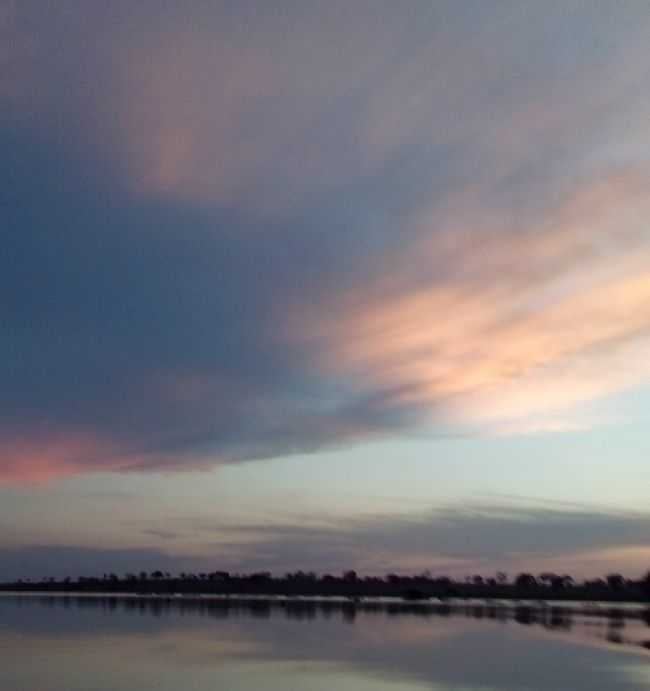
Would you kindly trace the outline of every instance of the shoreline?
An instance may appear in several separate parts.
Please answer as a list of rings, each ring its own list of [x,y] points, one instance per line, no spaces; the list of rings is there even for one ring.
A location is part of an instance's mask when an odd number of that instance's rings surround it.
[[[348,609],[353,608],[362,611],[382,611],[397,613],[417,612],[444,615],[462,614],[480,616],[482,611],[487,614],[487,618],[503,613],[510,615],[527,612],[537,615],[568,616],[609,619],[642,619],[650,626],[650,603],[630,601],[624,602],[538,599],[456,598],[443,599],[427,598],[412,600],[388,596],[380,597],[364,596],[357,597],[321,595],[279,595],[236,593],[221,594],[209,593],[159,593],[108,591],[53,591],[35,589],[31,590],[0,590],[0,598],[42,598],[62,601],[66,599],[98,601],[137,601],[163,604],[196,604],[250,607],[270,606],[301,608]]]

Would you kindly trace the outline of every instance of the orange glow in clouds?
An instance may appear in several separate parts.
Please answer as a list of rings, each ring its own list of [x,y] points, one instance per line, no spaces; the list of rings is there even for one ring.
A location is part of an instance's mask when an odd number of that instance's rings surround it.
[[[581,189],[537,227],[522,229],[495,229],[477,216],[469,232],[449,224],[428,233],[424,242],[379,266],[365,288],[340,296],[319,313],[331,315],[324,320],[300,319],[300,334],[320,345],[318,364],[324,371],[356,376],[367,385],[385,392],[389,404],[429,407],[445,420],[506,430],[575,427],[577,406],[642,383],[650,377],[650,231],[646,228],[650,210],[650,188],[647,177],[630,172]]]
[[[100,458],[113,458],[114,462],[107,461],[105,470],[118,470],[122,463],[111,453],[110,445],[86,435],[73,435],[65,436],[58,434],[47,437],[1,441],[2,455],[0,461],[0,484],[29,483],[42,484],[56,478],[68,476],[87,471]]]

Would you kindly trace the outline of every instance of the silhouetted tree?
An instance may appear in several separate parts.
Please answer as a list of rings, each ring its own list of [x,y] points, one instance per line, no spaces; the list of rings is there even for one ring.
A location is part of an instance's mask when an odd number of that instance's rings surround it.
[[[539,575],[539,581],[540,581],[545,584],[550,586],[553,581],[553,580],[557,578],[557,574],[550,572],[544,572]]]
[[[525,589],[533,587],[538,584],[535,578],[532,574],[526,573],[520,573],[515,580],[515,585],[516,587]]]
[[[641,583],[641,587],[646,597],[650,600],[650,572],[649,570],[643,579],[642,579]]]
[[[625,579],[621,574],[617,573],[613,573],[606,576],[606,581],[609,588],[615,591],[618,591],[622,589],[625,583]]]
[[[259,586],[263,586],[267,585],[272,582],[272,574],[269,572],[263,571],[265,572],[256,572],[249,575],[247,579],[250,583]]]

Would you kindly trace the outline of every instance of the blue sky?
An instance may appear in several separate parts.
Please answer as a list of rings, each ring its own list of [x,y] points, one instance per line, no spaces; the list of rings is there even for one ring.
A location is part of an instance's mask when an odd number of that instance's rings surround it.
[[[44,2],[0,2],[0,139],[3,149],[0,380],[0,545],[6,577],[33,571],[94,571],[108,563],[202,567],[338,570],[348,565],[372,571],[422,569],[455,572],[554,567],[586,574],[614,568],[635,575],[650,566],[647,417],[650,374],[650,134],[650,52],[647,46],[650,15],[646,2],[407,2],[201,2]]]

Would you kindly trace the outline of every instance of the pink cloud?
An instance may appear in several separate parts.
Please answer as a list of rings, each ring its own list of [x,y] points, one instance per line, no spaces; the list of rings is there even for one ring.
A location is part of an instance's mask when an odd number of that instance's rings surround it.
[[[87,434],[75,434],[65,435],[58,432],[50,435],[42,436],[32,435],[28,437],[5,439],[0,442],[0,484],[46,483],[55,479],[72,475],[98,467],[107,470],[120,468],[122,462],[114,454],[112,445]]]
[[[438,218],[431,218],[432,229],[418,245],[380,263],[366,285],[336,297],[310,316],[299,317],[295,330],[320,352],[316,363],[323,371],[350,376],[386,394],[392,406],[415,405],[457,422],[494,427],[517,423],[526,426],[541,420],[551,429],[578,407],[650,380],[650,243],[646,223],[650,208],[650,179],[645,172],[628,172],[581,186],[556,209],[550,209],[539,223],[527,228],[497,228],[480,217],[461,212],[467,230],[447,218],[448,227],[436,228]]]
[[[218,457],[196,455],[190,458],[184,453],[181,459],[173,453],[139,451],[131,445],[105,437],[101,437],[89,431],[61,430],[52,430],[44,433],[38,431],[28,434],[5,435],[0,441],[0,485],[42,484],[84,473],[119,472],[171,472],[183,470],[205,470],[220,461]]]

